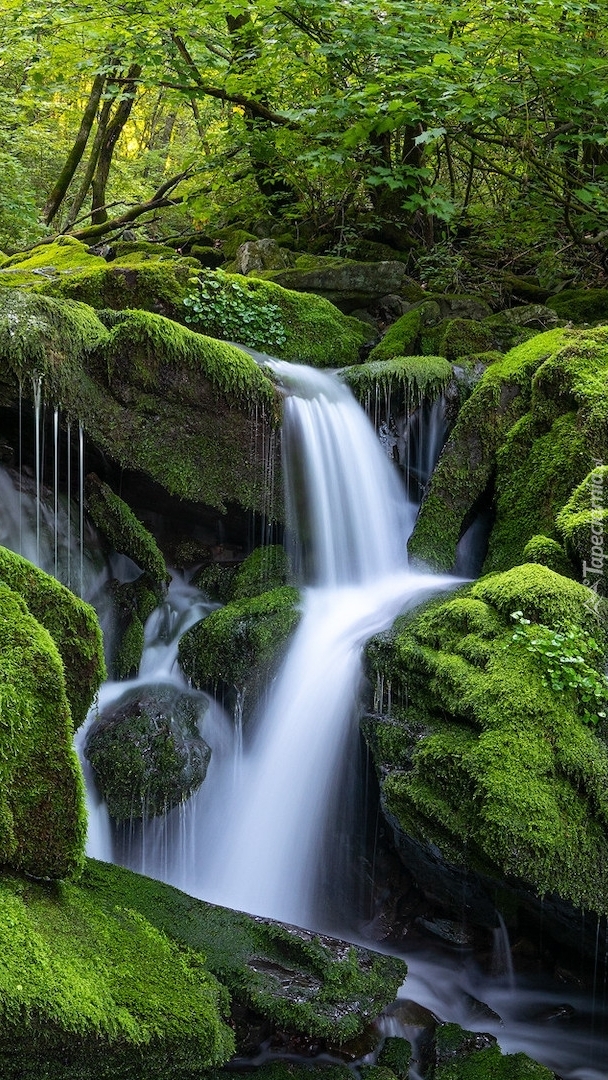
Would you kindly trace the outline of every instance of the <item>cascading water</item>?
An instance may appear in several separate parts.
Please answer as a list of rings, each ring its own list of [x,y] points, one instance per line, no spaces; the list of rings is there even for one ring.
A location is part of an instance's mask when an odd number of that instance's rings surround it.
[[[348,869],[354,860],[348,846],[354,831],[350,815],[353,774],[358,751],[357,704],[362,678],[361,651],[366,639],[390,624],[403,608],[446,584],[446,580],[408,573],[405,547],[414,512],[370,425],[351,394],[335,376],[281,362],[270,365],[286,391],[283,439],[287,514],[297,568],[308,585],[303,591],[302,618],[263,712],[255,718],[235,787],[222,796],[231,808],[196,874],[198,894],[226,905],[324,930],[332,926],[332,913],[348,890]]]

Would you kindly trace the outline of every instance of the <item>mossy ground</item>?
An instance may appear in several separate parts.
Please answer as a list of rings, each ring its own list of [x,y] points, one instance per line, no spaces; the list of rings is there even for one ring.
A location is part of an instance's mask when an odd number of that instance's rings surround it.
[[[595,624],[601,639],[601,626],[589,603],[589,590],[539,565],[524,565],[502,574],[490,575],[446,601],[438,601],[367,648],[373,672],[390,685],[393,705],[390,717],[372,722],[369,737],[380,773],[383,802],[405,833],[437,846],[447,860],[479,870],[490,876],[522,879],[539,894],[556,892],[577,905],[606,913],[608,890],[608,750],[592,729],[583,725],[581,706],[573,691],[556,692],[544,682],[538,659],[513,637],[512,611],[523,611],[525,617],[556,629]]]
[[[93,890],[96,903],[105,911],[116,907],[135,910],[159,930],[181,945],[203,952],[208,969],[228,988],[235,1001],[246,1005],[281,1028],[342,1043],[357,1036],[394,996],[407,971],[402,961],[304,931],[201,902],[169,886],[113,866],[89,861],[82,879],[82,887]],[[292,980],[300,989],[294,994]]]

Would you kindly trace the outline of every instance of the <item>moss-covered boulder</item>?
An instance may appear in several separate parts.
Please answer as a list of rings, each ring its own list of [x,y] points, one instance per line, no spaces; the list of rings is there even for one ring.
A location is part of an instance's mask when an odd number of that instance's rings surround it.
[[[16,404],[20,378],[26,397],[34,370],[41,374],[44,400],[62,405],[67,414],[83,419],[89,439],[123,468],[144,472],[162,485],[169,493],[224,510],[229,502],[263,511],[267,506],[266,471],[271,431],[277,411],[277,394],[271,382],[248,355],[230,345],[206,338],[162,317],[142,311],[108,313],[105,326],[89,306],[13,290],[0,290],[0,404]]]
[[[77,874],[83,866],[86,823],[82,774],[72,745],[72,720],[67,697],[63,664],[50,634],[29,612],[24,600],[5,584],[0,584],[0,623],[2,644],[0,653],[0,861],[37,877],[62,878]]]
[[[541,565],[524,565],[501,574],[490,575],[446,600],[432,602],[423,612],[398,620],[392,632],[375,638],[367,648],[371,675],[392,702],[385,716],[386,702],[378,700],[365,726],[381,783],[382,802],[405,858],[417,851],[423,869],[419,877],[427,887],[441,863],[453,877],[443,899],[466,904],[478,886],[472,878],[486,882],[484,918],[500,900],[496,888],[520,887],[528,896],[554,894],[576,906],[606,913],[608,889],[608,748],[588,723],[586,677],[571,682],[568,672],[573,664],[585,664],[589,684],[603,685],[602,654],[580,628],[591,630],[604,648],[601,610],[589,605],[589,590]],[[557,650],[563,670],[551,673],[551,643],[561,633]],[[514,612],[531,621],[528,629],[515,634]]]
[[[211,753],[210,749],[198,731],[208,700],[202,695],[180,691],[168,684],[128,690],[117,703],[101,712],[87,736],[85,753],[93,768],[97,785],[115,821],[155,817],[189,798],[204,781]]]
[[[299,621],[299,594],[296,589],[284,586],[254,597],[232,601],[223,608],[215,611],[185,633],[179,643],[179,661],[186,676],[196,688],[213,691],[221,687],[232,701],[236,693],[244,694],[250,702],[275,670],[281,658],[287,641]]]
[[[19,555],[0,546],[0,581],[20,595],[34,619],[49,633],[61,657],[67,696],[74,728],[78,728],[84,721],[94,696],[106,675],[101,632],[95,612],[89,605],[78,598],[67,588]]]
[[[289,574],[289,561],[285,549],[278,545],[269,545],[256,548],[241,564],[236,572],[231,589],[230,600],[245,600],[287,585]]]
[[[546,1067],[534,1061],[524,1053],[509,1054],[503,1055],[494,1037],[465,1030],[455,1023],[440,1024],[436,1030],[434,1051],[435,1061],[433,1080],[555,1080],[555,1074]]]
[[[315,256],[302,256],[297,259],[294,267],[285,269],[251,270],[252,275],[268,278],[287,289],[316,295],[330,301],[344,311],[351,311],[369,304],[388,294],[399,293],[401,284],[406,276],[405,265],[400,261],[360,262],[346,258]]]
[[[192,283],[185,301],[184,316],[195,329],[210,336],[231,340],[289,361],[306,363],[316,366],[339,366],[358,362],[361,347],[370,339],[370,328],[358,320],[344,315],[329,301],[319,296],[298,292],[270,281],[217,271],[213,273],[202,271]]]
[[[373,402],[378,400],[391,401],[394,414],[409,414],[425,400],[433,400],[446,388],[453,375],[452,365],[442,356],[397,356],[389,360],[373,360],[344,370],[340,375],[361,403],[372,406]]]
[[[554,311],[560,319],[566,320],[576,324],[608,324],[608,289],[582,289],[565,289],[556,295],[547,300],[547,307]]]
[[[541,534],[559,541],[554,518],[605,448],[605,381],[608,368],[608,330],[576,331],[557,328],[534,337],[489,366],[462,409],[431,482],[410,542],[410,553],[443,570],[453,566],[457,541],[471,523],[482,499],[489,505],[494,501],[495,517],[485,569],[503,569],[521,562],[524,547],[533,536]]]
[[[605,538],[608,534],[608,466],[598,464],[574,491],[557,516],[556,526],[568,550],[579,565],[583,581],[596,595],[608,596],[608,542]]]
[[[228,1011],[229,995],[207,968],[201,950],[173,940],[138,911],[132,897],[109,898],[88,879],[77,885],[64,883],[54,887],[2,874],[0,878],[0,999],[0,1071],[6,1080],[129,1080],[144,1074],[152,1080],[194,1080],[206,1068],[223,1064],[234,1051],[234,1035],[224,1019]],[[103,869],[98,869],[98,880],[103,881]]]
[[[105,259],[90,253],[86,245],[71,237],[63,236],[50,243],[43,243],[27,251],[21,252],[2,260],[0,267],[0,287],[42,287],[46,282],[61,280],[66,277],[86,271],[102,270],[105,264]]]
[[[563,547],[557,541],[543,535],[534,535],[523,548],[521,563],[537,563],[545,566],[559,574],[566,577],[575,577],[574,568]]]
[[[207,967],[231,993],[238,1049],[244,1050],[246,1042],[250,1053],[258,1047],[251,1045],[246,1017],[266,1023],[265,1038],[274,1031],[326,1040],[338,1046],[361,1034],[384,1007],[394,999],[407,971],[404,961],[308,931],[222,908],[194,899],[169,886],[115,867],[89,861],[82,880],[83,889],[91,889],[101,909],[111,911],[117,907],[134,910],[170,939],[203,954]]]
[[[528,340],[537,333],[544,332],[560,325],[560,319],[556,312],[541,304],[529,304],[505,309],[483,320],[483,325],[490,330],[494,342],[494,346],[503,353]]]
[[[370,352],[369,357],[370,362],[390,360],[397,357],[415,355],[421,352],[420,339],[422,329],[428,322],[436,322],[441,315],[438,307],[433,308],[432,303],[425,302],[414,307],[403,315],[392,324],[383,336],[381,340]]]
[[[445,319],[434,327],[422,333],[421,347],[424,353],[441,355],[451,362],[490,350],[495,346],[496,342],[491,330],[484,323],[470,319],[458,318]]]

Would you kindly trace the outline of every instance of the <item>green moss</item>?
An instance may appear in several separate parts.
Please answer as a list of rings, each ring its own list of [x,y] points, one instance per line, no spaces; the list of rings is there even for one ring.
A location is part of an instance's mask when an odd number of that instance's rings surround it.
[[[560,318],[568,320],[576,324],[595,324],[608,322],[608,289],[572,289],[565,290],[547,300],[547,306],[558,314]]]
[[[519,609],[528,618],[558,630],[584,625],[603,641],[602,612],[589,606],[589,590],[541,565],[527,565],[484,578],[446,601],[436,601],[408,621],[398,622],[392,635],[379,639],[367,649],[373,675],[379,676],[392,700],[390,718],[367,721],[372,730],[370,741],[380,775],[383,803],[404,832],[425,843],[435,844],[447,860],[499,879],[505,876],[522,879],[538,893],[555,892],[579,906],[606,913],[608,890],[608,749],[581,720],[581,705],[574,691],[555,692],[544,680],[544,669],[534,654],[513,637],[511,613]]]
[[[197,901],[173,888],[118,868],[88,861],[82,884],[93,891],[97,902],[105,910],[124,907],[138,911],[151,924],[182,945],[204,953],[208,968],[229,990],[237,1004],[245,1005],[281,1029],[329,1039],[339,1044],[357,1036],[395,995],[407,971],[401,960],[290,927]]]
[[[257,547],[239,566],[231,586],[230,599],[235,601],[251,598],[267,591],[276,589],[286,585],[289,574],[289,565],[286,553],[282,546],[272,545],[264,547]]]
[[[236,600],[215,611],[184,634],[179,643],[179,660],[186,677],[198,688],[212,688],[221,682],[239,689],[254,680],[256,684],[267,677],[268,670],[276,664],[288,638],[295,628],[299,619],[298,603],[299,595],[298,590],[284,586],[251,598]]]
[[[85,753],[93,768],[97,785],[112,817],[117,821],[123,822],[160,815],[189,798],[205,779],[211,751],[199,734],[198,725],[204,711],[201,696],[179,691],[168,685],[148,686],[126,691],[117,703],[101,713],[87,738]]]
[[[566,545],[567,549],[582,567],[583,580],[596,593],[603,596],[608,595],[608,571],[604,546],[604,538],[608,530],[608,499],[605,486],[608,482],[608,466],[601,465],[592,470],[574,491],[557,516],[556,526]]]
[[[164,558],[154,538],[137,518],[125,502],[116,495],[107,484],[101,481],[92,473],[86,479],[86,499],[88,512],[94,524],[115,551],[127,555],[141,570],[146,572],[154,583],[165,584],[167,577],[167,572]]]
[[[441,356],[399,356],[387,361],[376,360],[346,369],[341,376],[361,403],[365,403],[372,394],[392,397],[398,387],[403,405],[408,414],[425,399],[432,400],[442,392],[452,377],[452,366]]]
[[[483,568],[487,571],[505,569],[522,560],[525,545],[532,536],[542,533],[556,539],[555,518],[577,482],[588,470],[593,461],[588,441],[576,413],[567,413],[557,418],[546,433],[539,432],[533,413],[529,413],[511,428],[496,455],[496,521],[491,535],[488,555]]]
[[[406,1039],[395,1037],[387,1037],[378,1058],[378,1065],[390,1069],[399,1080],[408,1080],[411,1057],[411,1045]]]
[[[179,319],[183,310],[183,300],[189,288],[189,281],[193,271],[192,260],[176,257],[172,261],[148,260],[138,262],[127,256],[110,263],[99,260],[100,265],[92,266],[57,279],[51,278],[36,287],[47,296],[80,301],[95,309],[140,309]]]
[[[84,270],[102,268],[106,262],[100,257],[89,254],[86,245],[68,236],[59,238],[51,244],[42,244],[28,251],[18,253],[4,261],[0,269],[0,287],[4,286],[16,288],[30,287],[39,287],[47,280],[64,277]]]
[[[522,563],[537,563],[545,566],[559,574],[566,577],[574,576],[573,567],[562,546],[556,541],[544,535],[535,535],[526,544],[522,553]]]
[[[553,1080],[554,1074],[547,1068],[537,1063],[523,1053],[503,1055],[499,1047],[495,1045],[477,1048],[480,1036],[475,1033],[464,1030],[457,1025],[452,1023],[438,1025],[435,1039],[436,1045],[437,1065],[433,1074],[434,1080]]]
[[[243,228],[226,227],[213,232],[213,238],[220,241],[225,258],[230,259],[234,258],[239,247],[246,242],[253,242],[258,241],[259,237]]]
[[[143,1074],[157,1080],[200,1076],[201,1069],[222,1063],[231,1055],[234,1044],[233,1034],[222,1019],[228,1005],[226,993],[206,968],[200,952],[175,943],[131,907],[110,902],[98,903],[93,888],[66,884],[54,888],[4,875],[0,879],[0,990],[1,1072],[9,1080],[96,1080],[100,1078],[128,1080]]]
[[[231,598],[233,581],[236,573],[236,567],[215,563],[203,568],[195,577],[193,583],[204,592],[212,600],[226,605]]]
[[[86,825],[83,782],[80,769],[72,744],[72,727],[62,662],[51,636],[30,613],[21,597],[3,584],[0,588],[0,767],[0,861],[38,877],[62,878],[77,874],[83,866]]]
[[[61,402],[65,415],[84,419],[87,434],[122,467],[143,471],[162,484],[170,493],[224,510],[229,501],[248,508],[267,509],[267,477],[269,432],[276,416],[278,396],[272,384],[247,354],[228,345],[205,338],[166,319],[142,311],[110,314],[110,332],[87,306],[7,289],[0,293],[0,366],[7,384],[0,384],[4,404],[17,402],[19,377],[26,396],[31,389],[30,375],[41,372],[45,401]]]
[[[490,329],[482,323],[472,319],[460,318],[444,319],[439,325],[428,330],[422,334],[422,353],[435,354],[446,357],[450,362],[492,349],[495,344],[495,340]]]
[[[555,382],[542,393],[541,371],[566,352],[577,333],[558,328],[535,336],[490,365],[462,408],[428,488],[409,546],[411,555],[442,571],[453,566],[458,539],[472,521],[476,505],[495,485],[496,472],[500,470],[496,487],[500,496],[490,568],[504,567],[518,562],[526,542],[539,532],[554,533],[553,516],[577,479],[578,472],[587,458],[581,416],[561,417],[562,412],[572,412]],[[548,492],[538,492],[543,481],[551,484]],[[521,457],[524,452],[534,459],[534,465]],[[552,462],[554,452],[560,455],[559,461]],[[537,438],[546,439],[537,446]]]
[[[423,321],[422,307],[418,306],[400,317],[387,331],[380,342],[370,351],[369,361],[384,361],[399,357],[408,356],[416,353]]]
[[[121,680],[135,677],[139,669],[145,641],[143,621],[135,611],[128,622],[121,635],[115,654],[112,666],[115,678]]]
[[[370,329],[356,319],[344,315],[326,299],[309,293],[296,292],[269,281],[216,271],[212,276],[220,291],[229,295],[233,284],[238,291],[239,303],[243,307],[244,323],[256,317],[255,313],[269,312],[272,316],[273,341],[282,343],[273,345],[273,354],[285,360],[307,363],[316,366],[340,366],[358,362],[360,347],[368,340]],[[206,322],[204,307],[197,314],[196,329],[222,337],[221,323],[222,308],[208,301],[209,316]],[[257,347],[264,348],[263,342],[258,342]],[[234,336],[232,331],[225,336]]]
[[[57,581],[17,554],[0,547],[0,580],[22,597],[30,613],[49,633],[60,654],[64,670],[66,690],[74,727],[79,727],[84,721],[94,696],[106,675],[101,630],[94,610]]]

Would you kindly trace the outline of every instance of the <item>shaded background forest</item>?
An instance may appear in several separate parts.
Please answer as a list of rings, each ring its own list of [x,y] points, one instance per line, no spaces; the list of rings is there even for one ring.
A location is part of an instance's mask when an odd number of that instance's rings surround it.
[[[219,3],[214,0],[93,0],[48,4],[6,0],[0,51],[0,248],[8,253],[65,232],[94,245],[134,229],[134,237],[179,245],[189,233],[233,224],[296,249],[361,259],[401,258],[430,288],[509,291],[515,274],[521,299],[538,299],[569,284],[602,282],[608,250],[608,11],[603,3],[544,0],[464,0],[394,0],[371,6],[367,0],[263,0]]]

